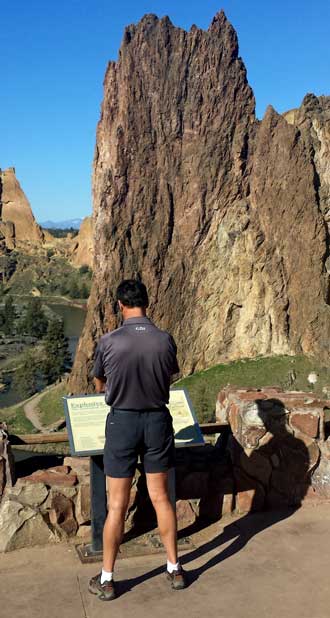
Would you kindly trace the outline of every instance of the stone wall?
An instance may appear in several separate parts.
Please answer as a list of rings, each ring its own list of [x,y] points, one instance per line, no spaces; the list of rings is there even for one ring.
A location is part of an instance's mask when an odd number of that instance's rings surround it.
[[[217,421],[230,425],[231,433],[226,448],[231,460],[235,492],[234,499],[236,511],[242,512],[287,506],[297,507],[306,501],[321,501],[330,499],[330,442],[327,436],[327,421],[330,410],[330,402],[318,399],[313,393],[291,392],[284,392],[277,388],[257,389],[240,389],[229,387],[219,393],[216,408]]]
[[[14,461],[12,456],[8,439],[7,427],[6,423],[0,422],[0,501],[6,486],[10,486],[14,483],[15,479]]]
[[[64,461],[64,465],[37,471],[29,476],[18,479],[14,486],[7,486],[3,495],[0,507],[0,551],[8,551],[27,546],[40,545],[76,537],[82,539],[89,538],[90,532],[90,501],[89,458],[75,458],[67,457]]]
[[[253,511],[286,507],[295,508],[308,503],[316,504],[330,499],[330,440],[327,422],[330,417],[330,402],[318,399],[313,393],[284,392],[277,388],[247,389],[228,387],[219,393],[216,405],[217,420],[227,427],[213,444],[197,447],[177,449],[176,474],[176,489],[178,524],[180,531],[194,524],[215,521],[226,515],[247,513]],[[0,506],[0,552],[22,547],[70,539],[76,542],[90,541],[90,491],[88,458],[66,457],[62,466],[37,471],[29,476],[19,479],[14,486],[8,483]],[[125,527],[127,538],[147,532],[156,527],[155,513],[148,497],[143,470],[139,468],[134,479]]]

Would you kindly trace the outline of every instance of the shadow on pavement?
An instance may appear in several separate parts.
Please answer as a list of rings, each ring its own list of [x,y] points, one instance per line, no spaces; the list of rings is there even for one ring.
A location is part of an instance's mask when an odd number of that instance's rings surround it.
[[[308,449],[303,441],[293,436],[288,427],[286,418],[287,414],[283,403],[276,399],[267,401],[257,400],[258,413],[271,437],[265,445],[252,452],[250,456],[251,464],[254,457],[258,460],[258,465],[264,461],[265,468],[269,466],[271,470],[267,481],[264,485],[266,511],[245,515],[226,526],[219,535],[195,549],[185,554],[181,558],[182,565],[187,566],[191,562],[219,549],[231,541],[231,543],[198,567],[188,571],[187,576],[189,586],[205,572],[242,550],[252,538],[264,530],[289,517],[300,508],[311,481],[312,468]],[[130,590],[141,583],[164,572],[165,566],[154,569],[138,577],[119,582],[119,590],[121,594]],[[238,473],[236,477],[236,491],[246,491],[256,487],[252,479],[249,486],[249,477],[245,475],[243,485]],[[179,532],[181,537],[205,529],[205,523],[199,522]],[[247,457],[241,445],[232,437],[233,442],[231,446],[235,451],[235,461],[239,460],[237,453],[243,457]],[[251,507],[251,511],[260,511],[260,496],[256,490],[254,500]],[[275,462],[271,467],[269,462]]]

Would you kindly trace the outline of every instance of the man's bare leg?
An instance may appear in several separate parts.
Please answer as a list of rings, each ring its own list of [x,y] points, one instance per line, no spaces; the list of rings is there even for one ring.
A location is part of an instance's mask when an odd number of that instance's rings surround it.
[[[104,525],[103,534],[103,570],[109,572],[113,572],[115,562],[123,536],[124,530],[125,516],[129,501],[132,482],[132,478],[119,478],[107,477],[107,488],[109,493],[108,514]]]
[[[146,476],[149,495],[156,512],[159,531],[161,538],[166,550],[168,560],[173,564],[178,563],[177,550],[177,525],[175,512],[169,498],[168,489],[168,472],[162,472],[160,473],[147,473]]]

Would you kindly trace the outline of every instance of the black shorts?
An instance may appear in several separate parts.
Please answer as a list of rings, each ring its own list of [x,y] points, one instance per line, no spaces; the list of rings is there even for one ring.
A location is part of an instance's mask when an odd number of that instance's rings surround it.
[[[172,418],[167,408],[161,410],[151,411],[121,410],[112,409],[107,417],[105,434],[104,461],[104,471],[107,476],[118,478],[128,478],[134,476],[138,459],[140,457],[146,473],[164,472],[174,466],[174,458],[175,454]]]

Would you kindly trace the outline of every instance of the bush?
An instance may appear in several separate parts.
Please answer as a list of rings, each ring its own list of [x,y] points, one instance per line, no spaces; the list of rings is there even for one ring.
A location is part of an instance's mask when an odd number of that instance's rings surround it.
[[[83,283],[80,289],[80,298],[85,299],[89,298],[90,292],[89,288],[87,287],[86,283]]]
[[[82,275],[85,274],[90,273],[90,269],[88,265],[87,264],[83,264],[79,269],[79,273]]]
[[[70,283],[69,290],[69,294],[71,298],[76,299],[80,298],[80,291],[79,286],[76,280],[74,279],[72,279]]]

